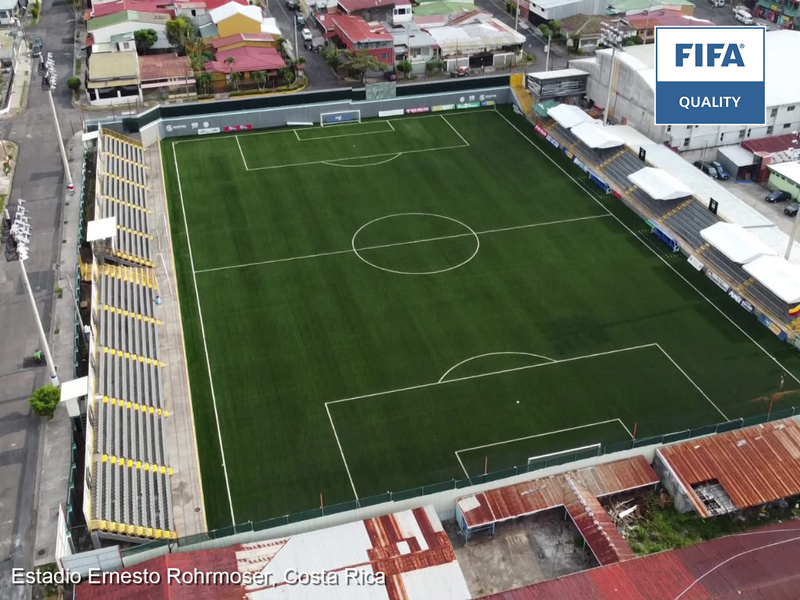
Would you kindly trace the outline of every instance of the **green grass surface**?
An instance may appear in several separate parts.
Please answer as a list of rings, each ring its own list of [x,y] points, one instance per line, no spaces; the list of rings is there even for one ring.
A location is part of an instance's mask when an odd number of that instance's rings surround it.
[[[331,127],[164,141],[163,149],[173,241],[209,527],[230,525],[229,484],[235,521],[257,520],[318,507],[320,491],[327,505],[362,497],[480,474],[488,457],[490,470],[526,463],[526,458],[591,444],[624,441],[635,426],[640,437],[685,429],[764,412],[778,381],[781,365],[792,352],[679,257],[662,259],[659,247],[638,234],[643,222],[611,197],[599,197],[565,158],[539,138],[526,122],[503,109]],[[790,395],[776,404],[776,411],[795,399]],[[572,181],[556,164],[581,180]]]

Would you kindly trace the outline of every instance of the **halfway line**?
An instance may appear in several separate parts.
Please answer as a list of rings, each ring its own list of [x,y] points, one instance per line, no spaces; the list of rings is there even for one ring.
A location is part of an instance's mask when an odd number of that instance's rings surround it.
[[[351,253],[355,251],[351,248],[335,251],[255,262],[242,264],[197,270],[193,273],[203,273],[242,268],[316,258]],[[489,234],[568,223],[609,217],[609,214],[603,214],[577,218],[515,226],[474,232],[478,235]],[[362,251],[431,242],[473,236],[472,231],[453,235],[371,246],[356,249]]]

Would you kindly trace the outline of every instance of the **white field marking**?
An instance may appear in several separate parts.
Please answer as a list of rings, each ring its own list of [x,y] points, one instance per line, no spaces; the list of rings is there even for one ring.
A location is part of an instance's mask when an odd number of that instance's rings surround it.
[[[372,267],[386,272],[403,275],[424,275],[437,274],[456,269],[469,263],[477,254],[480,248],[480,239],[477,233],[471,228],[463,222],[447,216],[430,213],[423,213],[414,212],[410,213],[401,213],[384,216],[372,220],[363,225],[356,231],[351,240],[351,247],[354,254],[363,262]],[[356,238],[363,229],[376,222],[383,220],[403,216],[423,216],[439,218],[453,222],[463,227],[468,230],[469,234],[459,234],[458,237],[464,237],[471,234],[475,238],[476,244],[475,250],[467,259],[456,265],[446,268],[437,270],[417,272],[396,270],[385,268],[371,262],[359,254],[359,249],[356,248]]]
[[[532,365],[528,365],[501,370],[456,378],[441,382],[437,381],[423,384],[419,384],[402,388],[372,393],[326,402],[326,405],[340,403],[417,390],[426,388],[493,376],[498,375],[550,366],[556,364],[571,362],[603,356],[638,350],[658,346],[654,343],[635,346],[558,360],[548,363],[543,363]]]
[[[339,448],[342,459],[356,500],[358,499],[358,495],[344,454],[341,443],[338,436],[329,408],[328,408],[327,403],[325,406],[334,434],[338,448]]]
[[[322,164],[329,166],[343,168],[362,168],[374,166],[378,166],[392,161],[401,156],[404,153],[400,152],[389,158],[376,162],[355,165],[339,164],[332,161],[322,161]],[[350,160],[358,160],[363,157],[357,157],[359,158],[347,159],[339,159],[343,161]]]
[[[700,393],[726,421],[730,420],[699,386],[677,363],[659,344],[656,344],[660,350],[667,358],[683,375]]]
[[[746,555],[761,550],[793,542],[800,541],[800,536],[795,537],[764,545],[741,552],[724,560],[707,571],[690,584],[690,585],[674,598],[674,600],[678,600],[686,594],[697,584],[703,579],[729,562]],[[771,532],[763,532],[766,533],[773,533]]]
[[[506,444],[514,443],[531,439],[553,435],[576,430],[586,428],[618,422],[628,431],[624,424],[620,419],[616,418],[563,429],[545,432],[517,438],[482,445],[473,447],[456,450],[455,454],[462,466],[462,469],[467,473],[467,477],[470,477],[463,465],[459,454]],[[564,451],[568,453],[569,449]]]
[[[233,137],[244,137],[294,132],[307,130],[308,126],[303,128],[281,129],[274,129],[245,132],[240,132],[236,134],[203,136],[195,137],[188,139],[177,140],[173,143],[178,144],[183,143],[206,142]],[[387,122],[398,122],[408,120],[414,120],[430,118],[438,118],[442,116],[440,113],[423,115],[402,117],[395,119],[386,119]],[[459,113],[450,113],[450,116],[460,116],[470,114],[496,112],[496,109],[486,109],[484,110],[472,110]]]
[[[188,223],[184,201],[175,145],[175,141],[172,144],[173,155],[179,191],[179,196],[182,208],[185,227],[187,246],[189,253],[190,264],[192,267],[194,287],[206,361],[208,375],[219,443],[222,460],[222,464],[229,503],[231,512],[232,524],[236,524],[231,492],[222,439],[218,412],[207,344],[198,288],[194,268],[194,264],[189,233]]]
[[[440,383],[454,370],[460,366],[468,362],[489,356],[502,355],[520,355],[538,358],[552,362],[556,362],[555,359],[541,355],[526,352],[512,351],[502,351],[500,352],[491,352],[478,355],[468,358],[454,365],[443,374],[438,381]]]
[[[269,170],[329,163],[339,161],[376,158],[386,157],[390,156],[394,158],[401,155],[448,150],[469,147],[464,145],[449,146],[419,149],[405,151],[384,153],[335,159],[328,159],[295,163],[291,163],[258,167],[248,168],[245,170],[252,171]]]
[[[470,146],[470,145],[467,141],[460,133],[447,119],[444,115],[441,115],[441,117],[456,134],[462,141],[466,146]]]
[[[195,271],[195,273],[203,273],[265,265],[339,255],[353,253],[353,247],[342,250],[305,255],[254,262],[235,265],[203,269]],[[478,235],[492,234],[496,233],[562,224],[581,221],[608,217],[610,215],[604,214],[577,218],[515,226],[474,232]],[[362,247],[357,249],[363,251],[430,242],[472,236],[472,232],[432,238]]]
[[[470,479],[470,476],[461,459],[458,454],[458,451],[456,451],[455,455],[467,479]]]
[[[293,131],[298,142],[302,142],[303,141],[300,137],[297,129],[293,129],[292,131]]]
[[[644,241],[620,219],[615,215],[604,205],[581,183],[572,176],[541,149],[516,126],[501,113],[495,109],[495,112],[503,119],[529,143],[581,189],[610,215],[626,230],[660,260],[702,298],[709,304],[765,354],[770,359],[800,385],[800,379],[796,376],[745,331],[730,317],[678,271],[662,256]]]
[[[241,155],[245,169],[245,170],[249,170],[248,166],[247,165],[245,157],[238,137],[235,138],[235,139]]]
[[[300,138],[297,130],[294,131],[300,142],[327,139],[332,139],[367,135],[391,133],[396,131],[391,122],[392,121],[377,121],[379,122],[388,124],[389,130],[361,132],[359,133],[343,134],[328,136],[323,135],[314,137]]]

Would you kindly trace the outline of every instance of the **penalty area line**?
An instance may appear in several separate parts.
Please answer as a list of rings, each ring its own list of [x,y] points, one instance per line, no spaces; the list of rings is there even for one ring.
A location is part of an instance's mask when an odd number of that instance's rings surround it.
[[[327,403],[326,402],[325,407],[335,438],[338,447],[341,455],[352,490],[354,494],[354,498],[358,501],[358,496],[350,470],[337,432]]]

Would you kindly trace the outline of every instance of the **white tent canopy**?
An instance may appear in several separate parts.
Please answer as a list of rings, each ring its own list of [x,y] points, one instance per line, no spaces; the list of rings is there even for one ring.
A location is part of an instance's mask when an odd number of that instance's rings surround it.
[[[671,200],[684,198],[693,194],[687,186],[667,172],[658,168],[647,167],[629,175],[628,178],[631,182],[643,190],[654,199],[659,200]]]
[[[743,266],[744,270],[768,289],[784,302],[792,305],[800,303],[800,268],[777,256],[763,256]]]
[[[577,125],[571,129],[572,133],[585,144],[592,148],[606,149],[620,146],[624,144],[624,140],[610,132],[604,127],[591,122],[588,122]]]
[[[594,121],[591,117],[577,106],[564,104],[560,104],[548,110],[548,115],[552,118],[560,125],[568,129],[584,123],[593,123]]]
[[[732,261],[739,264],[747,264],[763,256],[774,256],[776,252],[741,226],[724,222],[720,222],[700,231],[701,237]]]

